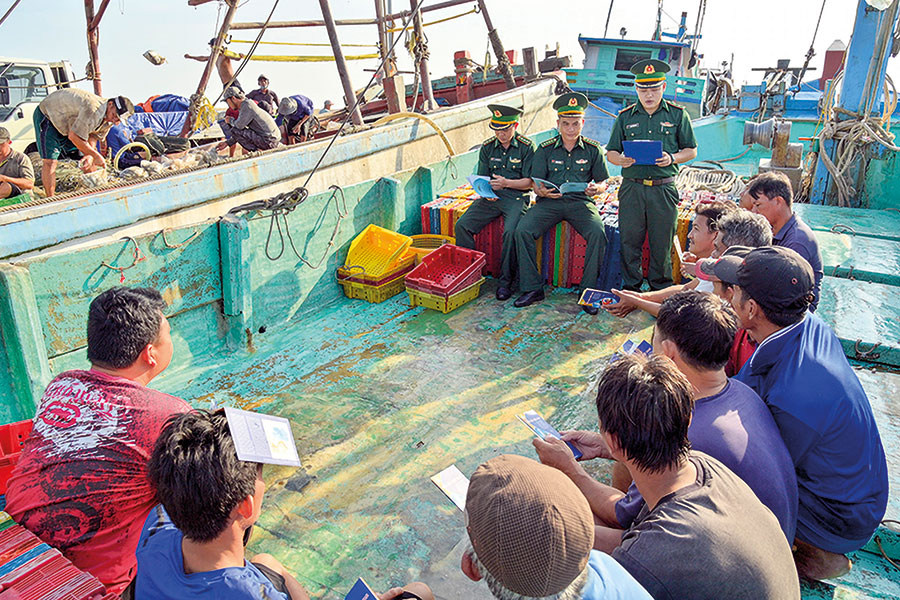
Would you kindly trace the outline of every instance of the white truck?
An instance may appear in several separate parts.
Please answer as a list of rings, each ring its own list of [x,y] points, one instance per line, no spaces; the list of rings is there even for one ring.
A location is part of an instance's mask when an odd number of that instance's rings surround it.
[[[33,122],[33,115],[39,104],[49,93],[65,87],[76,78],[68,61],[48,62],[32,59],[0,57],[0,125],[10,131],[13,148],[27,154],[37,151],[36,140]]]

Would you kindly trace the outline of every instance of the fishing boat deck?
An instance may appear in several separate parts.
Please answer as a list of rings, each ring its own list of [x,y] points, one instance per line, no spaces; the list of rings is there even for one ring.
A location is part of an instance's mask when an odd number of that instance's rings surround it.
[[[459,558],[466,542],[463,515],[428,478],[454,462],[467,476],[483,461],[505,452],[534,457],[530,433],[514,416],[528,409],[537,410],[560,429],[597,427],[592,398],[599,374],[613,352],[628,338],[650,339],[653,320],[641,312],[620,320],[604,314],[592,318],[578,309],[572,291],[554,290],[544,303],[524,310],[494,300],[492,283],[487,285],[478,299],[449,314],[409,306],[405,293],[377,305],[347,298],[254,336],[255,353],[205,358],[160,376],[158,388],[178,393],[198,407],[227,404],[280,415],[291,419],[303,468],[266,467],[267,495],[250,551],[272,553],[292,570],[315,598],[341,599],[360,575],[378,590],[419,578],[430,584],[439,598],[491,598],[485,586],[469,582],[459,570]],[[893,481],[900,475],[898,416],[891,400],[900,396],[900,374],[860,367],[858,371],[879,420]],[[807,598],[831,598],[852,590],[855,598],[900,597],[900,587],[883,576],[891,567],[879,556],[868,554],[841,584],[842,593],[825,584],[804,590]],[[900,498],[894,485],[887,518],[900,518]],[[590,467],[601,480],[608,480],[611,463],[600,460]],[[876,578],[878,593],[870,592]]]

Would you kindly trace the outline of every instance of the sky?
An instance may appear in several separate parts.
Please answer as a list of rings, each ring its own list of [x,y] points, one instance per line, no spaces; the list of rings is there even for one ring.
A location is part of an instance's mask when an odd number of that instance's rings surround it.
[[[104,96],[123,94],[140,103],[155,94],[172,93],[188,96],[195,91],[204,64],[182,58],[185,53],[204,55],[226,9],[221,1],[190,8],[185,0],[112,0],[100,26],[100,59]],[[778,58],[790,58],[792,66],[801,66],[814,32],[822,0],[756,0],[751,2],[708,0],[699,48],[703,66],[712,67],[734,56],[735,83],[758,83],[760,74],[750,68],[773,66]],[[610,0],[567,0],[564,11],[554,12],[555,3],[535,0],[487,0],[488,11],[507,50],[533,46],[541,59],[545,47],[559,45],[562,54],[572,55],[574,67],[582,67],[583,56],[577,36],[602,37]],[[76,0],[23,0],[1,27],[2,53],[17,57],[53,61],[67,58],[80,78],[88,59],[83,2]],[[262,72],[271,79],[271,88],[280,96],[299,93],[309,96],[320,107],[326,98],[343,105],[343,93],[334,63],[279,63],[250,61],[240,79],[246,91],[256,87],[256,79]],[[475,62],[483,62],[488,41],[486,28],[481,14],[472,14],[427,28],[432,79],[453,74],[453,52],[467,49]],[[825,50],[838,38],[848,44],[857,4],[850,0],[826,1],[811,66],[821,70]],[[608,36],[618,36],[619,28],[626,27],[628,39],[649,39],[655,24],[657,0],[614,0]],[[315,0],[280,0],[271,20],[321,19],[320,3]],[[663,31],[675,32],[682,10],[688,13],[689,33],[694,30],[699,0],[664,0]],[[313,28],[267,30],[264,41],[328,43],[324,27]],[[373,0],[330,0],[335,19],[374,18]],[[276,0],[245,0],[237,10],[235,22],[265,20]],[[338,33],[343,44],[374,44],[378,35],[374,25],[340,27]],[[330,54],[330,47],[261,45],[258,54]],[[351,62],[350,77],[355,89],[366,85],[378,60]],[[426,13],[425,22],[462,13],[473,7],[474,3]],[[151,48],[167,58],[167,62],[156,67],[140,56]],[[412,70],[412,62],[400,41],[398,55],[401,70]],[[234,40],[253,40],[258,30],[233,31]],[[900,59],[893,59],[888,71],[900,83]],[[394,11],[409,9],[409,0],[389,0]],[[347,47],[345,55],[376,52],[371,48]],[[209,91],[217,94],[222,87],[214,74]],[[229,47],[237,52],[250,46],[234,41]],[[13,0],[0,0],[0,12],[4,12]],[[89,82],[79,85],[90,90]]]

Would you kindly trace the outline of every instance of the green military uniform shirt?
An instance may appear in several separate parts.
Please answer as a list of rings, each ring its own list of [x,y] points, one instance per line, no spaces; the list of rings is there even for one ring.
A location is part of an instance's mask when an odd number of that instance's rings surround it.
[[[622,110],[615,121],[606,147],[608,151],[615,151],[623,153],[623,141],[644,140],[661,140],[663,144],[663,151],[674,154],[683,148],[697,148],[697,143],[687,111],[682,107],[670,103],[663,99],[660,105],[652,115],[648,114],[639,102],[631,105]],[[661,179],[675,176],[678,171],[678,165],[674,164],[666,167],[660,167],[653,165],[635,165],[622,169],[622,176],[626,178],[641,179]]]
[[[511,179],[529,178],[531,175],[532,163],[535,152],[535,143],[528,138],[520,134],[516,133],[510,142],[508,148],[504,148],[496,137],[491,137],[482,144],[476,169],[476,174],[489,177],[495,175]],[[500,199],[522,199],[528,192],[519,190],[505,188],[494,191]]]
[[[581,135],[571,152],[566,150],[561,136],[558,135],[540,144],[535,154],[531,173],[532,177],[548,180],[558,186],[568,182],[587,183],[593,181],[598,183],[606,180],[609,176],[603,150],[599,143]],[[583,193],[567,193],[565,197],[589,200],[588,196]]]

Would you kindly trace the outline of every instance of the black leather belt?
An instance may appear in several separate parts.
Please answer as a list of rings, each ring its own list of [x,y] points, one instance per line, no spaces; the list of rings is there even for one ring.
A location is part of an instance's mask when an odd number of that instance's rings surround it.
[[[657,179],[647,179],[625,178],[627,180],[639,183],[645,186],[658,186],[666,184],[673,183],[676,179],[673,175],[672,177]]]

